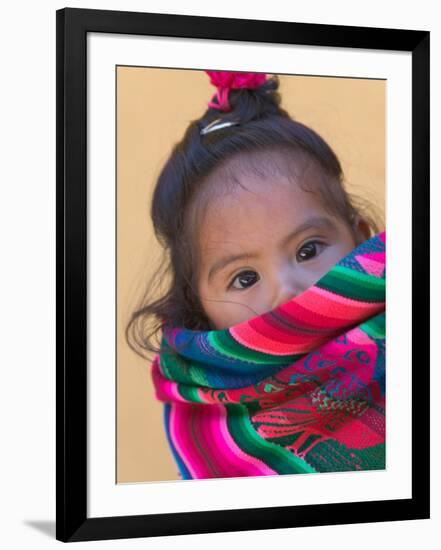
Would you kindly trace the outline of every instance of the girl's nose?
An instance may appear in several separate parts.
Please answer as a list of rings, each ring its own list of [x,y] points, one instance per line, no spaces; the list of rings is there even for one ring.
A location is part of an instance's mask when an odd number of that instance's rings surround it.
[[[281,284],[280,284],[277,290],[274,302],[272,308],[273,309],[297,296],[301,291],[298,285],[293,281],[287,281]]]

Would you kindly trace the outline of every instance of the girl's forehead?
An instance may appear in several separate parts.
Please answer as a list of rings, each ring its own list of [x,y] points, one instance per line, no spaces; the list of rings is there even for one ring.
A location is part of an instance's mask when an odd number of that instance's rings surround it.
[[[204,177],[195,190],[189,212],[192,217],[204,213],[209,206],[214,204],[218,205],[228,197],[233,197],[243,190],[256,193],[260,191],[264,193],[268,192],[274,183],[283,184],[304,185],[311,190],[324,176],[323,171],[315,160],[302,151],[279,148],[270,149],[236,154],[219,164],[209,175]],[[238,199],[243,200],[242,195]]]
[[[238,242],[246,241],[247,239],[258,240],[271,234],[278,236],[293,230],[295,226],[305,222],[309,217],[325,215],[325,211],[318,197],[313,193],[307,192],[292,182],[279,178],[269,182],[263,182],[250,179],[241,186],[223,196],[216,196],[208,205],[204,213],[199,230],[200,242],[227,240]]]
[[[305,153],[301,151],[283,148],[275,148],[259,151],[250,151],[245,153],[241,152],[231,157],[227,160],[221,163],[211,174],[207,179],[208,183],[212,183],[215,187],[219,182],[233,190],[236,188],[237,184],[253,181],[264,183],[270,181],[274,178],[296,181],[303,178],[312,171],[316,173],[320,170],[317,161]]]
[[[321,215],[325,210],[319,190],[320,184],[324,177],[323,171],[313,160],[299,154],[290,155],[277,151],[270,154],[261,154],[239,155],[235,158],[231,159],[208,177],[194,197],[191,207],[187,212],[186,219],[196,255],[204,248],[213,246],[213,242],[231,240],[233,245],[242,239],[257,238],[268,235],[268,231],[282,233],[289,230],[293,224],[300,223],[310,214]]]

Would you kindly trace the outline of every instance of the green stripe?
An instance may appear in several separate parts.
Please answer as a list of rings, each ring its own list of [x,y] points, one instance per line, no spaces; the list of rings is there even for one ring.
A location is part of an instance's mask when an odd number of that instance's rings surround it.
[[[197,388],[190,386],[179,384],[177,388],[180,395],[186,400],[190,402],[201,403],[203,402],[201,398],[199,396]]]
[[[226,404],[228,429],[235,442],[244,452],[261,460],[279,474],[308,473],[315,473],[316,471],[304,461],[286,449],[263,439],[254,429],[249,418],[246,406]]]
[[[186,384],[191,383],[207,387],[209,386],[206,374],[206,368],[201,364],[185,359],[177,354],[172,356],[168,354],[163,354],[160,358],[160,364],[166,378],[167,378],[176,382]]]
[[[383,302],[385,299],[385,279],[355,271],[343,266],[334,266],[325,276],[316,283],[316,286],[339,294],[345,297],[361,301],[374,302]]]
[[[380,444],[363,449],[350,448],[334,440],[330,439],[326,441],[317,443],[307,454],[308,460],[321,472],[331,472],[361,470],[376,470],[385,469],[385,444]]]
[[[378,339],[385,338],[385,332],[386,328],[385,319],[385,313],[383,312],[378,315],[359,325],[360,331],[361,330],[367,334],[372,338]]]

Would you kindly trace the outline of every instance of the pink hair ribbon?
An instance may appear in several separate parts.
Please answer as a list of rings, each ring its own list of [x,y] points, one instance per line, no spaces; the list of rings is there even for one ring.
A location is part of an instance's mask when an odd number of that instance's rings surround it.
[[[205,71],[210,78],[210,83],[218,88],[208,105],[209,107],[226,112],[231,111],[231,108],[228,97],[231,89],[236,89],[245,88],[252,89],[256,88],[262,84],[267,80],[267,75],[264,73],[249,73],[226,71]]]

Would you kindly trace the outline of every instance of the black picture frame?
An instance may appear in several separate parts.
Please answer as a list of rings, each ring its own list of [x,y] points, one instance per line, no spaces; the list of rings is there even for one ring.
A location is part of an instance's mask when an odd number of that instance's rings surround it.
[[[66,8],[56,12],[56,181],[56,254],[56,415],[56,538],[63,542],[295,527],[429,518],[429,241],[429,31],[369,28],[284,22]],[[412,54],[412,338],[412,365],[419,369],[412,368],[412,426],[419,428],[412,431],[412,498],[406,499],[258,508],[235,510],[209,511],[92,518],[87,516],[87,255],[87,148],[86,39],[89,32],[243,41],[333,47],[404,51]]]

